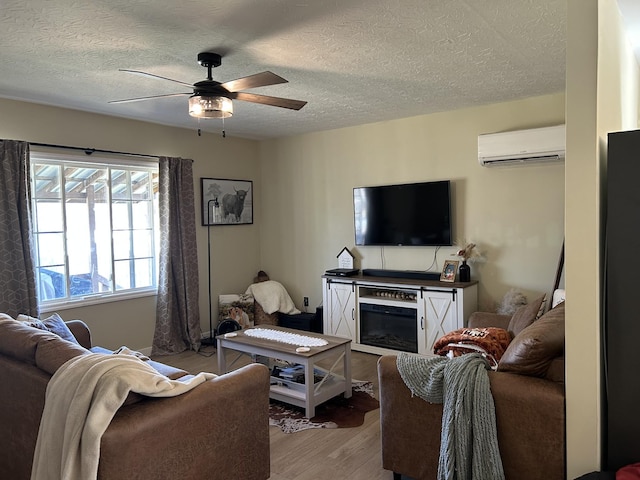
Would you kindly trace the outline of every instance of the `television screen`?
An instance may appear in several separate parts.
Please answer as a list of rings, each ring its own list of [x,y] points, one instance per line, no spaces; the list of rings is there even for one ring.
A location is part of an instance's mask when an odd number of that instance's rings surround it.
[[[450,195],[450,181],[437,181],[420,183],[354,188],[355,240],[356,245],[401,246],[452,246],[452,229]]]

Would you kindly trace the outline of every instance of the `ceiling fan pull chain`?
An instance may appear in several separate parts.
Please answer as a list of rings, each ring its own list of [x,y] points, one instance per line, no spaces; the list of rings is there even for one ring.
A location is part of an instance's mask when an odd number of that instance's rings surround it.
[[[226,133],[224,125],[224,117],[222,117],[222,137],[225,138],[226,138]]]

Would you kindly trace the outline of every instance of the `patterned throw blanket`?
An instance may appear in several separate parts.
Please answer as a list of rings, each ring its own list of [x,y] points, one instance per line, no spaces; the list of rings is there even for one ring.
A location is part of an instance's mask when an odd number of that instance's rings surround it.
[[[397,367],[402,378],[412,393],[431,403],[443,404],[443,412],[438,473],[437,480],[504,480],[504,474],[498,446],[494,404],[490,389],[486,363],[482,355],[474,353],[452,358],[440,357],[427,357],[405,353],[400,353],[397,358]]]
[[[463,328],[455,330],[439,338],[434,344],[434,353],[438,355],[447,355],[451,357],[460,355],[475,351],[482,353],[490,361],[492,369],[496,369],[499,361],[509,344],[512,338],[510,333],[506,330],[494,327],[486,327],[484,328]]]

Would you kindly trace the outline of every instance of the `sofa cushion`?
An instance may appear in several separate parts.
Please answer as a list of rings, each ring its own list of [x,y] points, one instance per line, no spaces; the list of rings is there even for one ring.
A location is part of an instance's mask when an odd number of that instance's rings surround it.
[[[503,355],[499,363],[498,370],[501,371],[531,376],[545,377],[552,361],[563,354],[564,348],[564,322],[565,304],[563,303],[548,312],[536,321],[516,335]]]
[[[0,353],[10,356],[18,360],[24,361],[32,365],[36,364],[35,356],[37,345],[41,340],[51,338],[59,339],[58,336],[48,331],[37,329],[16,320],[3,318],[0,322]]]
[[[84,354],[89,353],[89,351],[75,342],[70,342],[60,338],[52,337],[45,339],[41,339],[38,343],[35,355],[36,365],[41,369],[52,375],[65,363],[72,358]]]
[[[515,336],[534,322],[538,318],[538,314],[544,301],[546,296],[543,295],[529,304],[519,307],[510,320],[507,330],[511,332]]]
[[[76,338],[67,326],[62,318],[55,312],[53,315],[43,320],[25,315],[22,314],[18,316],[17,320],[39,329],[51,332],[70,342],[78,343]]]

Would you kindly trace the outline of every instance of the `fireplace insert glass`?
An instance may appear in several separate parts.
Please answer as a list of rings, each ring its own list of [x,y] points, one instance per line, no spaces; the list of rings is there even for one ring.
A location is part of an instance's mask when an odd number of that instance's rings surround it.
[[[418,349],[417,340],[417,312],[415,308],[409,308],[383,305],[360,303],[360,343],[367,345],[401,351],[417,353]]]

